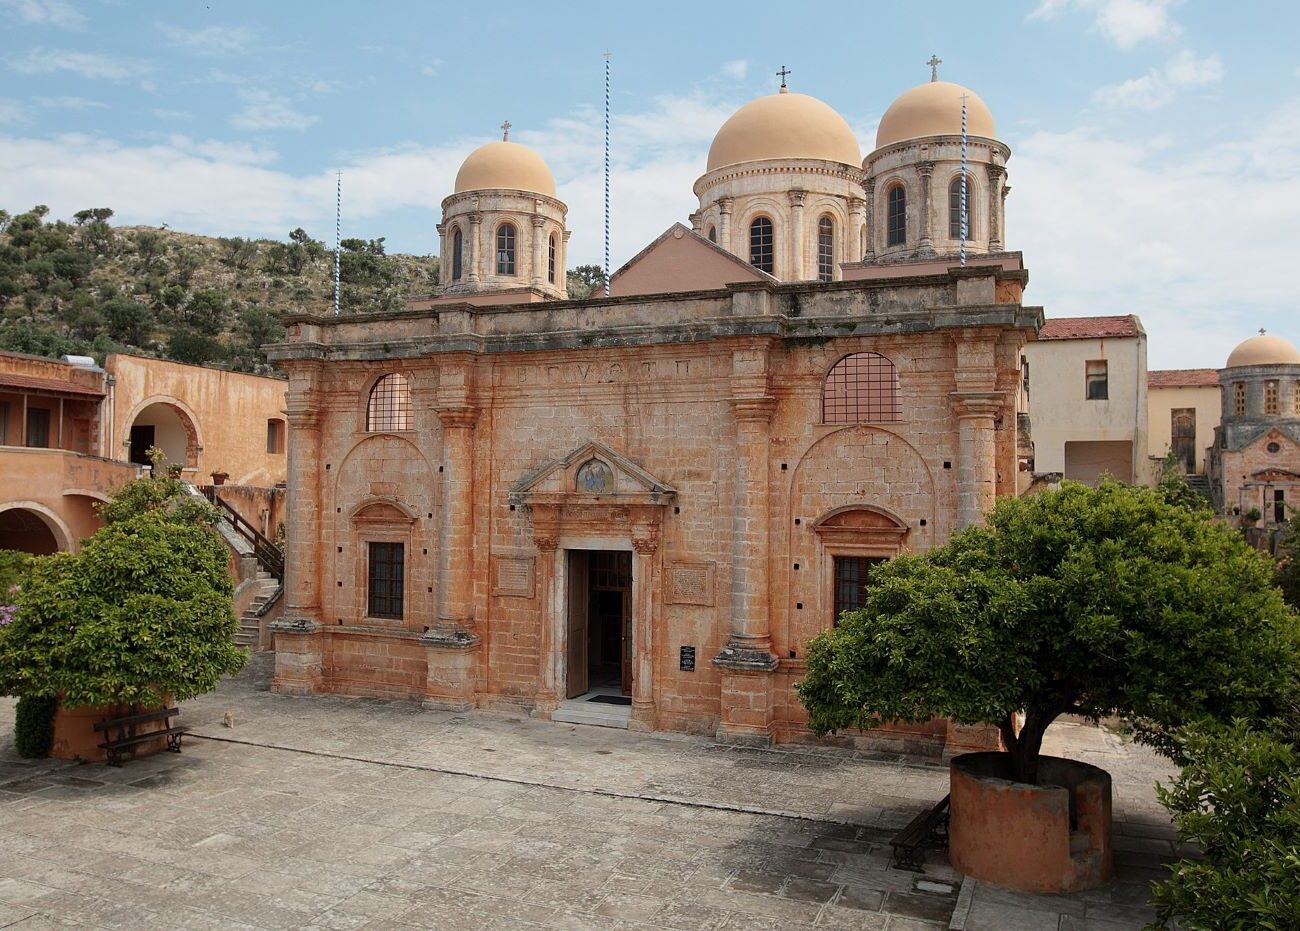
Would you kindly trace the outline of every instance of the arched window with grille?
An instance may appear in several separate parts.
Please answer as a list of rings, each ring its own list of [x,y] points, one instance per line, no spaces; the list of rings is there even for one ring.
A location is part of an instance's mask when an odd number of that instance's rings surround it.
[[[822,410],[823,422],[829,424],[874,423],[896,422],[901,420],[898,374],[895,365],[886,357],[873,351],[847,355],[834,365],[824,380]]]
[[[1235,416],[1245,416],[1247,409],[1247,385],[1243,382],[1236,382],[1233,386],[1233,407]]]
[[[774,230],[772,220],[764,215],[753,219],[750,228],[750,261],[752,265],[760,270],[769,274],[774,274]]]
[[[516,275],[516,227],[510,223],[503,223],[497,228],[496,241],[497,261],[496,266],[498,275]]]
[[[392,373],[383,376],[375,383],[370,392],[367,409],[366,428],[367,432],[390,432],[411,430],[411,395],[409,380],[401,373]]]
[[[548,253],[548,280],[551,284],[556,282],[556,262],[557,252],[556,237],[553,233],[549,238]]]
[[[834,267],[834,224],[831,217],[824,215],[818,220],[818,279],[823,282],[833,281]]]
[[[951,239],[960,240],[962,236],[961,199],[962,195],[962,175],[959,174],[951,183],[949,187],[949,202],[950,228],[949,235]],[[966,182],[966,241],[973,240],[974,218],[974,184],[968,176]]]
[[[453,281],[457,281],[461,279],[463,270],[463,240],[462,231],[457,227],[453,232],[452,253],[452,272],[451,277]]]
[[[888,190],[886,200],[887,205],[886,216],[886,241],[888,247],[906,245],[906,190],[902,184],[897,184]]]

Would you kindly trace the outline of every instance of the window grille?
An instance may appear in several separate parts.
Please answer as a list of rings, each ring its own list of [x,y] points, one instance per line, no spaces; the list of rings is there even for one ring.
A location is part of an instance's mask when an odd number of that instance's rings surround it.
[[[404,590],[404,544],[388,542],[369,542],[368,547],[369,564],[368,579],[368,616],[381,618],[398,619],[403,618]]]
[[[893,246],[906,245],[906,190],[901,184],[893,187],[887,193],[887,246]]]
[[[631,588],[632,580],[631,554],[624,551],[591,551],[589,555],[589,585],[594,590],[625,590]]]
[[[371,390],[367,412],[367,432],[383,432],[406,431],[411,430],[411,399],[409,382],[403,374],[394,373],[381,377]]]
[[[458,281],[462,277],[463,269],[463,238],[461,230],[458,228],[453,232],[452,259],[452,281]]]
[[[818,220],[818,279],[823,282],[829,282],[833,280],[834,263],[834,225],[830,217],[824,216]]]
[[[548,251],[548,281],[555,284],[556,278],[556,238],[553,233],[549,238]]]
[[[873,352],[864,352],[846,356],[833,367],[826,377],[823,394],[823,423],[842,423],[895,422],[901,420],[901,411],[897,370],[888,358]]]
[[[951,239],[958,240],[962,239],[962,221],[961,212],[962,180],[964,176],[959,175],[951,184],[949,190],[950,222],[950,231],[949,235]],[[970,242],[973,238],[972,231],[974,226],[973,219],[973,200],[974,186],[968,177],[966,183],[966,240]]]
[[[509,223],[504,223],[497,229],[497,275],[516,275],[516,231],[514,225]]]
[[[1264,385],[1264,414],[1276,415],[1280,412],[1279,397],[1279,382],[1276,380],[1267,380]]]
[[[1247,389],[1244,382],[1238,382],[1233,385],[1234,391],[1234,412],[1235,416],[1245,416],[1247,407]]]
[[[758,217],[752,223],[750,229],[750,261],[752,265],[760,270],[769,274],[774,274],[773,253],[774,234],[772,221],[766,217]]]
[[[834,568],[834,612],[833,623],[837,623],[843,612],[857,610],[863,606],[871,580],[871,573],[874,567],[886,561],[882,558],[843,556],[834,556],[833,560]]]
[[[1108,363],[1104,360],[1094,360],[1085,362],[1085,395],[1087,400],[1108,400]]]

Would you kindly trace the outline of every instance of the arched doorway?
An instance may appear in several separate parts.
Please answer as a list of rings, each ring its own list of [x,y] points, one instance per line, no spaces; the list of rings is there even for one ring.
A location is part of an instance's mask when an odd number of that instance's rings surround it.
[[[16,550],[37,555],[47,555],[66,550],[70,549],[70,540],[66,529],[60,526],[57,519],[27,507],[13,506],[0,512],[0,549]]]
[[[155,446],[161,449],[169,463],[179,464],[188,469],[197,469],[200,446],[196,426],[191,415],[175,404],[165,401],[158,401],[145,405],[132,419],[129,429],[129,462],[149,466],[148,450]]]

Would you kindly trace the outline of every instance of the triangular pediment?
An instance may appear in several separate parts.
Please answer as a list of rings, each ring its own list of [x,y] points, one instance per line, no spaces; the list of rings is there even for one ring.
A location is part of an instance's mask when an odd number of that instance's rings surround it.
[[[612,296],[682,292],[725,289],[729,284],[741,282],[765,282],[775,284],[777,280],[680,223],[675,223],[611,276],[610,284]]]
[[[562,458],[553,460],[522,477],[510,491],[510,501],[527,504],[543,500],[550,501],[567,500],[662,504],[676,495],[675,489],[646,471],[626,457],[601,443],[592,441],[574,450]]]

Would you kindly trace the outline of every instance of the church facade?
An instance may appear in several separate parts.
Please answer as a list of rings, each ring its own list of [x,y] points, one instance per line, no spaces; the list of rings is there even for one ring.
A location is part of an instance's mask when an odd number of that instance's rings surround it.
[[[507,708],[554,719],[706,734],[750,744],[810,737],[795,691],[808,641],[861,601],[875,564],[898,553],[934,548],[1016,488],[1019,357],[1043,316],[1020,300],[1028,276],[1017,253],[1000,252],[1005,149],[982,102],[960,86],[936,82],[884,122],[876,149],[864,161],[847,123],[819,100],[785,91],[748,104],[721,128],[696,191],[701,205],[688,226],[677,224],[612,276],[612,296],[564,301],[565,208],[539,155],[506,139],[471,153],[443,207],[444,292],[401,313],[290,319],[288,340],[271,352],[289,374],[290,492],[285,616],[275,624],[277,690],[409,698],[440,709]],[[874,735],[917,750],[979,744],[986,736],[939,722]],[[966,209],[951,225],[949,153],[960,132],[962,96],[973,120]],[[963,267],[954,257],[964,232],[971,258]]]

